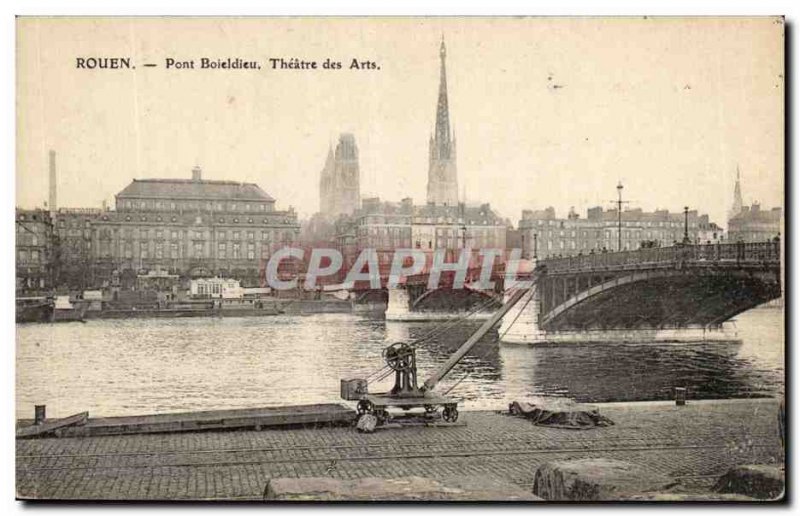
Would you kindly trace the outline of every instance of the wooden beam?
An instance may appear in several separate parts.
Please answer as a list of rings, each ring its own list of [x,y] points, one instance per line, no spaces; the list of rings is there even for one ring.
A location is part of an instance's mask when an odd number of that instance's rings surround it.
[[[19,438],[33,437],[43,435],[65,427],[77,425],[84,425],[88,420],[88,412],[82,412],[68,417],[47,422],[37,425],[32,425],[18,429],[16,432],[16,437]]]

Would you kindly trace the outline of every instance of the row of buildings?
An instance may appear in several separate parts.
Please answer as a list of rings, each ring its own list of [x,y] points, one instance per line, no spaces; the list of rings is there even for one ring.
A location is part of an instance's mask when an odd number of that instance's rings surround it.
[[[69,288],[100,287],[117,275],[131,283],[137,274],[153,270],[191,277],[216,276],[234,276],[248,286],[259,285],[262,265],[279,247],[297,244],[300,226],[294,209],[277,210],[274,199],[256,184],[203,179],[201,168],[194,167],[191,179],[135,179],[115,197],[115,209],[74,209],[32,210],[16,209],[17,256],[17,291],[40,291],[62,286]]]

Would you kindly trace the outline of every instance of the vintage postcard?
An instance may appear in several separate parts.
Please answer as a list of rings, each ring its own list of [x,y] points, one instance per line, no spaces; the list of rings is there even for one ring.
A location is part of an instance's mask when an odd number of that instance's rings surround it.
[[[784,165],[785,25],[783,17],[341,17],[22,17],[16,21],[16,491],[18,500],[257,501],[777,502],[785,499]]]

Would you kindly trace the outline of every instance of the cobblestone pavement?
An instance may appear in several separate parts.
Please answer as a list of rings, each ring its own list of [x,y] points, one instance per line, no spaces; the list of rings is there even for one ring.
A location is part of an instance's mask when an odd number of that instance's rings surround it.
[[[578,430],[537,427],[525,420],[493,412],[466,412],[461,415],[462,426],[392,428],[365,435],[347,427],[138,435],[101,437],[16,440],[17,495],[21,498],[60,499],[214,499],[261,500],[268,478],[323,476],[341,478],[421,476],[439,479],[461,475],[497,477],[530,489],[537,466],[550,460],[589,457],[607,457],[638,463],[680,480],[680,489],[691,493],[705,490],[732,465],[783,463],[777,424],[778,403],[774,400],[735,400],[691,403],[683,407],[666,404],[600,404],[601,412],[617,423],[612,427]]]

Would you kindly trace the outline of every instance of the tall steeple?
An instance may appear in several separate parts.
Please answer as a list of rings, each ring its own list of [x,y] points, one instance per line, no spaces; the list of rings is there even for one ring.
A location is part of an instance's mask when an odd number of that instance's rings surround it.
[[[742,210],[743,206],[743,202],[741,189],[740,182],[740,174],[739,167],[737,164],[737,169],[736,180],[734,190],[734,194],[733,203],[731,209],[729,213],[729,219],[739,214]]]
[[[456,157],[456,145],[455,138],[451,136],[446,74],[446,47],[443,35],[440,47],[440,78],[435,127],[434,132],[429,142],[429,171],[427,199],[428,203],[454,206],[458,204],[457,171],[455,161]]]
[[[443,37],[440,48],[440,79],[439,92],[437,106],[436,129],[435,128],[436,140],[439,144],[438,149],[440,152],[439,157],[445,159],[449,159],[450,133],[449,113],[447,92],[446,69],[446,47]]]

